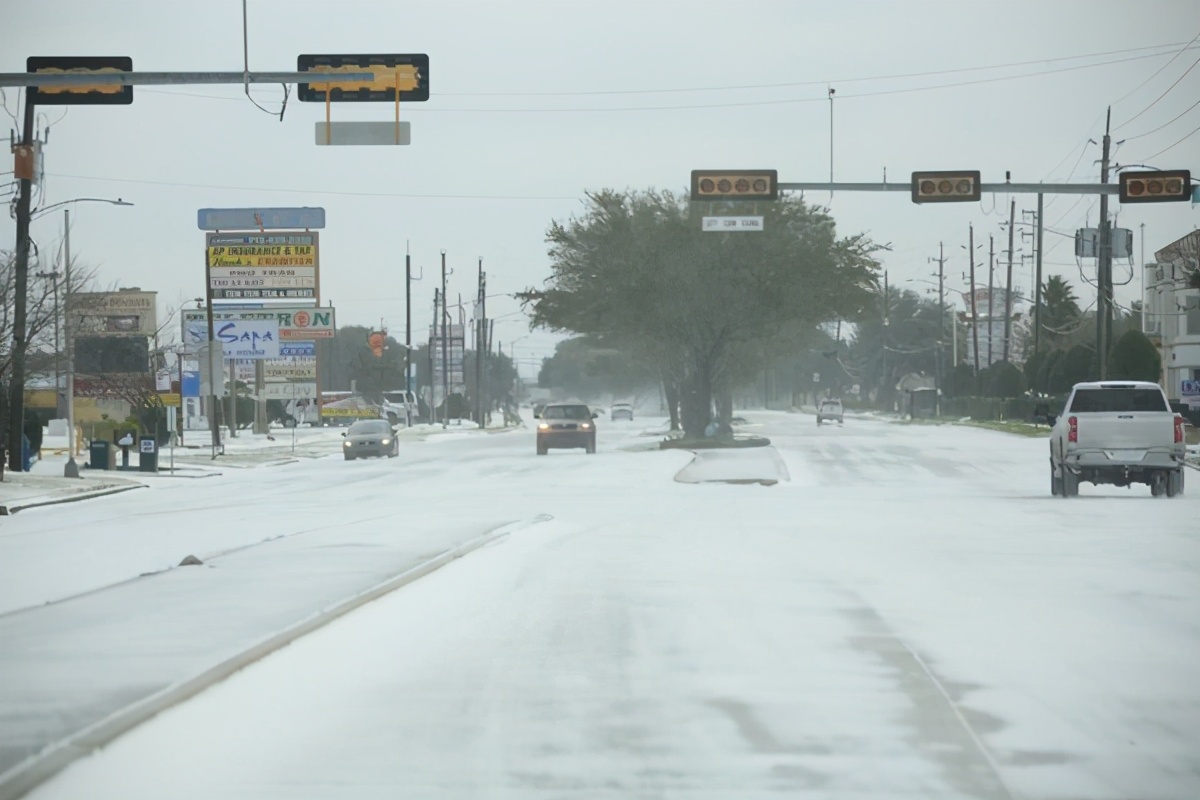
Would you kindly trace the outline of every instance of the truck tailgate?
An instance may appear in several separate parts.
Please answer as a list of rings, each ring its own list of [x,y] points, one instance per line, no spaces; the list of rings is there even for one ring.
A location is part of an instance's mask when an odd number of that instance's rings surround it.
[[[1158,412],[1085,413],[1075,414],[1078,420],[1078,442],[1074,449],[1102,449],[1110,452],[1114,460],[1140,460],[1148,449],[1155,448],[1170,448],[1174,446],[1174,421],[1172,416]]]

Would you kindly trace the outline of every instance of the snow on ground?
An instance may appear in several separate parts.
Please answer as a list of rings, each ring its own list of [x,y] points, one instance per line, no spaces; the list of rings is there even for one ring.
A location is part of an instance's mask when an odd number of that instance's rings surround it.
[[[37,800],[64,798],[573,797],[1089,798],[1200,797],[1200,685],[1192,675],[1200,653],[1200,481],[1182,499],[1152,499],[1145,488],[1083,487],[1079,499],[1050,498],[1044,441],[955,426],[901,426],[858,420],[819,429],[808,415],[745,413],[773,443],[790,479],[774,486],[677,483],[688,453],[623,451],[638,429],[601,426],[599,455],[564,450],[536,458],[531,433],[466,438],[408,450],[392,461],[341,464],[337,458],[167,486],[93,502],[110,527],[91,530],[65,506],[14,535],[0,529],[0,590],[12,608],[89,585],[81,567],[73,581],[55,577],[80,547],[113,578],[187,547],[230,547],[241,513],[249,545],[265,530],[297,532],[318,526],[345,547],[438,528],[442,519],[554,517],[552,522],[521,530],[303,639],[78,762],[29,796]],[[49,587],[9,592],[6,579],[28,568]],[[269,592],[273,558],[263,549],[251,571]],[[175,529],[170,549],[154,537]]]

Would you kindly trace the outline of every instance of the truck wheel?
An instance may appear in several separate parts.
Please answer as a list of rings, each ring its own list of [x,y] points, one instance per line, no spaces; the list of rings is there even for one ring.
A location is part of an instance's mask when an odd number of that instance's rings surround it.
[[[1167,493],[1167,486],[1171,479],[1168,472],[1163,469],[1154,473],[1151,478],[1151,493],[1153,497],[1160,497]]]
[[[1182,469],[1177,469],[1169,472],[1166,479],[1166,484],[1165,491],[1167,497],[1174,497],[1182,492],[1182,488],[1183,476]]]
[[[1077,475],[1064,467],[1062,471],[1061,485],[1063,498],[1067,498],[1078,495],[1079,487],[1079,479]]]
[[[1056,475],[1052,466],[1051,473],[1051,495],[1056,497],[1062,495],[1063,492],[1062,479]]]

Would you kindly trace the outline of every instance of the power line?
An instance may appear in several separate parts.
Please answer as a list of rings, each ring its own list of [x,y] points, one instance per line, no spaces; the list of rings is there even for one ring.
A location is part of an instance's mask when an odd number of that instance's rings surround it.
[[[1200,100],[1198,100],[1171,120],[1151,130],[1144,133],[1126,137],[1123,141],[1127,142],[1150,135],[1159,131],[1183,117],[1193,109],[1200,105]]]
[[[182,188],[214,189],[232,191],[274,192],[290,194],[320,194],[338,196],[376,197],[425,199],[454,199],[557,201],[578,201],[580,197],[555,196],[470,195],[466,194],[416,194],[314,189],[293,189],[243,186],[229,186],[175,182],[61,174],[53,174],[52,177],[113,183],[122,183]]]
[[[1153,101],[1147,106],[1132,117],[1128,119],[1114,130],[1118,130],[1133,121],[1152,108],[1180,83],[1197,65],[1200,65],[1200,58],[1198,58],[1185,72]]]
[[[643,106],[557,108],[435,108],[421,109],[425,112],[517,113],[594,113],[689,110],[785,105],[826,102],[827,96],[816,97],[720,103]],[[1150,58],[1161,57],[1164,53],[1154,53],[1094,63],[1029,72],[1014,75],[1002,76],[934,85],[882,90],[837,96],[846,99],[873,97],[929,91],[1007,81],[1017,80],[1118,64]],[[168,91],[158,93],[226,100],[243,98]],[[803,84],[780,84],[776,87],[811,85],[808,81]],[[661,91],[704,91],[699,88]],[[598,93],[569,93],[573,95],[585,96]],[[724,87],[731,89],[756,87]],[[878,80],[874,78],[858,80]]]
[[[1200,127],[1197,127],[1174,143],[1154,154],[1145,158],[1144,161],[1150,161],[1175,147],[1200,132]]]
[[[1114,105],[1120,103],[1142,88],[1173,63],[1181,55],[1187,50],[1200,38],[1200,33],[1198,33],[1192,39],[1177,52],[1168,62],[1164,64],[1136,87],[1114,102]]]

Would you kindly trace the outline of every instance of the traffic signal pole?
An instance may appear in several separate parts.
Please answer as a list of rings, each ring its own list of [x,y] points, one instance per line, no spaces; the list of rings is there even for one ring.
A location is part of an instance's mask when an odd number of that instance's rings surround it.
[[[25,374],[25,360],[28,343],[27,318],[28,266],[29,265],[32,181],[31,175],[19,179],[20,193],[16,208],[16,258],[14,266],[14,291],[13,342],[11,363],[8,432],[8,468],[16,473],[22,471]],[[35,110],[31,92],[26,90],[22,137],[22,146],[33,147]],[[33,160],[30,156],[30,173]]]

